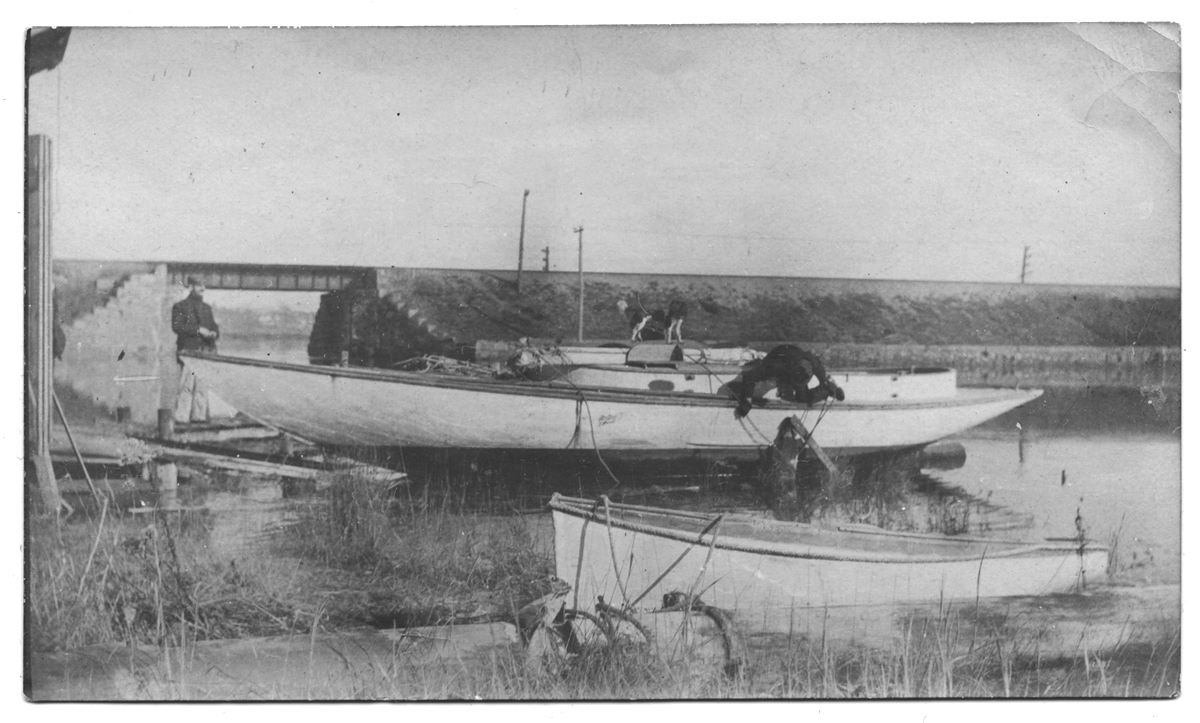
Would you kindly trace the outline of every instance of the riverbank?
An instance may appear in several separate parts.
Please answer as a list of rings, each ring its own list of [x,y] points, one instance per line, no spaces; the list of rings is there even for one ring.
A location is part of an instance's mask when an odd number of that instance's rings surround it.
[[[528,274],[518,291],[512,273],[474,271],[394,269],[379,272],[380,301],[355,319],[354,335],[383,362],[415,344],[472,345],[480,339],[515,339],[521,337],[570,340],[585,339],[628,339],[630,325],[616,305],[622,300],[634,309],[666,309],[673,300],[687,303],[684,338],[730,342],[799,340],[806,344],[857,344],[915,346],[1060,346],[1116,348],[1180,346],[1180,290],[1163,288],[1086,287],[758,277],[585,274],[581,310],[579,279],[570,273]]]
[[[553,579],[552,530],[545,512],[512,513],[529,506],[480,469],[469,478],[442,478],[386,491],[368,478],[342,474],[324,491],[282,485],[278,479],[252,475],[189,476],[176,501],[182,509],[154,511],[154,500],[137,512],[83,506],[60,526],[45,516],[31,518],[29,600],[28,673],[48,680],[42,697],[296,699],[602,699],[1175,696],[1179,676],[1178,603],[1147,589],[1136,621],[1118,609],[1101,614],[1100,598],[1033,600],[1036,610],[1078,615],[1077,628],[1029,624],[1013,605],[953,606],[896,617],[896,611],[838,622],[838,610],[783,638],[757,635],[747,619],[745,659],[732,677],[708,658],[660,656],[654,649],[623,645],[589,648],[549,666],[521,641],[522,609],[562,586]],[[694,492],[624,486],[619,490],[654,504],[686,504],[686,497],[746,497],[737,480],[713,475]],[[401,647],[412,636],[455,636],[463,646],[486,627],[498,642],[448,657]]]

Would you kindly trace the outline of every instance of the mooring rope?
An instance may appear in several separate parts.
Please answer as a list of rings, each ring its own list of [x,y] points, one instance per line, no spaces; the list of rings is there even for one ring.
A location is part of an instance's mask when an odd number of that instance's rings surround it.
[[[598,508],[599,502],[594,502],[589,516],[584,518],[581,527],[578,556],[576,570],[575,582],[573,590],[572,608],[578,609],[578,597],[583,566],[587,527]]]
[[[614,574],[621,592],[623,601],[623,605],[628,605],[629,597],[624,581],[622,579],[616,554],[615,543],[612,531],[610,502],[607,495],[602,495],[601,499],[604,505],[605,511],[605,520],[609,544],[610,554],[613,564]],[[630,574],[632,574],[632,561],[630,567]]]
[[[710,540],[708,552],[699,572],[688,593],[689,605],[691,600],[695,599],[696,590],[706,571],[713,555],[723,516],[719,516],[713,529],[711,541]]]
[[[724,512],[712,520],[699,534],[696,540],[691,542],[687,548],[635,599],[626,606],[631,609],[656,587],[684,558],[694,547],[702,541],[703,535],[707,533],[722,522],[725,516]]]

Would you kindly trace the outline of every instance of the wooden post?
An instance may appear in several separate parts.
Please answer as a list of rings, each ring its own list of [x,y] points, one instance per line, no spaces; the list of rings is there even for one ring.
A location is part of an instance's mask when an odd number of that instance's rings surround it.
[[[157,434],[159,439],[166,440],[170,440],[174,438],[174,409],[160,408],[157,411]]]
[[[583,227],[576,227],[575,231],[578,235],[579,249],[579,308],[578,331],[578,339],[581,343],[584,338],[584,289],[583,266]]]
[[[176,338],[172,328],[172,307],[177,300],[172,293],[181,287],[171,287],[171,274],[167,264],[157,264],[154,273],[156,287],[161,295],[160,310],[156,339],[157,367],[159,398],[157,413],[157,427],[159,438],[170,440],[174,434],[174,412],[178,398],[181,373],[176,347]]]
[[[790,424],[796,432],[800,440],[807,445],[821,463],[832,476],[838,474],[838,469],[832,460],[815,439],[798,417],[793,416],[789,419],[785,420],[783,424]]]
[[[833,462],[798,418],[794,416],[781,421],[774,443],[766,452],[761,480],[771,508],[778,519],[789,520],[807,520],[812,511],[811,504],[822,487],[833,482],[838,471]],[[800,461],[805,445],[811,450],[828,472],[828,480],[815,487],[812,479],[800,477]]]
[[[799,460],[802,452],[802,446],[793,427],[786,418],[780,425],[774,443],[767,451],[762,472],[763,477],[762,481],[771,509],[780,520],[800,520],[801,514],[797,481]]]
[[[49,510],[57,511],[62,505],[50,459],[50,444],[53,384],[53,269],[50,189],[51,185],[51,140],[41,134],[27,137],[26,158],[26,332],[27,414],[26,455],[33,465],[35,477],[44,503]]]
[[[526,188],[523,195],[521,220],[519,242],[517,288],[518,295],[520,295],[522,290],[523,254],[524,242],[524,236],[526,213],[526,203],[530,191]]]
[[[353,294],[346,290],[339,290],[338,294],[340,306],[339,365],[347,368],[350,364],[350,351],[353,341],[353,319],[354,303]]]

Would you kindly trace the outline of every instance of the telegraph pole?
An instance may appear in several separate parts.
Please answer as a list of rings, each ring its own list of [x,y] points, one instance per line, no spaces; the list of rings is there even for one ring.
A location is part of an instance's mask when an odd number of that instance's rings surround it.
[[[543,272],[550,272],[550,246],[543,247],[544,261]]]
[[[517,290],[519,296],[522,290],[523,251],[525,223],[526,215],[526,203],[530,191],[526,188],[523,195],[519,242],[518,268],[517,281]]]
[[[1026,284],[1026,278],[1030,256],[1030,246],[1025,246],[1024,248],[1020,279],[1020,284]]]
[[[579,252],[579,301],[578,340],[582,343],[584,336],[584,289],[583,266],[583,226],[573,229],[578,234]]]

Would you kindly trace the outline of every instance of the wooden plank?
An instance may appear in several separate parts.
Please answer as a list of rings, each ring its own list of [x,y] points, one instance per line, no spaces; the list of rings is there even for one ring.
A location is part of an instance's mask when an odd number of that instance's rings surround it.
[[[219,429],[181,430],[178,425],[173,437],[174,441],[185,443],[196,443],[226,441],[241,439],[268,439],[280,436],[280,431],[266,427],[240,427]]]
[[[314,468],[236,457],[215,453],[183,448],[157,447],[155,451],[155,458],[173,461],[191,462],[238,471],[267,475],[276,475],[287,478],[321,481],[327,479],[330,474],[340,471],[352,470],[370,477],[379,482],[398,483],[406,480],[407,476],[402,472],[360,463],[353,460],[333,458],[327,468]]]
[[[798,440],[806,444],[825,468],[832,474],[837,474],[838,470],[832,459],[829,456],[820,446],[814,436],[797,416],[791,416],[790,423]]]
[[[178,449],[158,448],[155,456],[161,459],[186,462],[196,462],[226,469],[268,475],[276,475],[295,479],[316,480],[323,474],[321,470],[255,460],[243,459],[212,453],[186,449]]]

